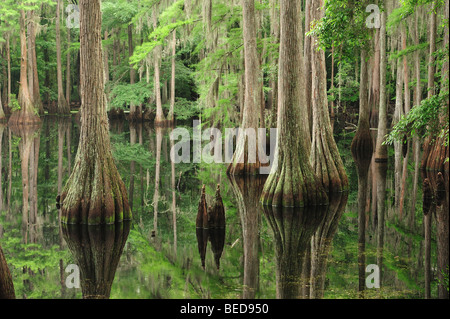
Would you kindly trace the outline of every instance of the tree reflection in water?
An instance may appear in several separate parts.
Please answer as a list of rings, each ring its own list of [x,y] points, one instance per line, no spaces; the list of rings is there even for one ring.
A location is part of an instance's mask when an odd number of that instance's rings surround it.
[[[330,196],[330,204],[326,206],[320,206],[296,208],[286,208],[267,206],[263,207],[264,214],[272,230],[275,243],[276,269],[276,298],[282,299],[305,298],[322,298],[324,290],[328,256],[335,233],[347,201],[347,193],[339,193]],[[305,286],[310,288],[305,290]]]
[[[64,238],[80,270],[82,295],[84,299],[108,299],[110,296],[111,288],[119,261],[129,234],[131,222],[124,222],[111,225],[100,225],[96,226],[80,225],[70,225],[64,224],[62,227]]]

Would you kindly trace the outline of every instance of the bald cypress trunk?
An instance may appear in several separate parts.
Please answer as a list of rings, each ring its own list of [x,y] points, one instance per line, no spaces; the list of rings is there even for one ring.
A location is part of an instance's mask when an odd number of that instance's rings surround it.
[[[28,62],[30,67],[28,77],[29,77],[30,93],[33,104],[36,109],[38,109],[39,114],[43,114],[44,112],[42,101],[40,95],[40,89],[39,82],[37,65],[36,48],[36,27],[34,10],[28,12],[28,20],[29,18],[28,27],[28,36],[29,46],[28,50],[29,54],[29,60]]]
[[[26,21],[25,14],[24,10],[20,10],[20,42],[21,52],[20,75],[20,82],[18,98],[18,102],[21,108],[17,111],[13,113],[8,122],[13,125],[16,124],[32,124],[40,122],[39,117],[35,111],[32,101],[30,93],[28,84],[27,69],[28,65],[27,50],[26,27],[25,23]]]
[[[257,53],[255,7],[254,0],[242,0],[243,12],[244,55],[245,65],[245,87],[243,115],[241,129],[237,138],[236,149],[232,161],[229,166],[227,172],[232,175],[244,175],[248,174],[252,175],[259,174],[260,160],[258,154],[258,134],[255,135],[255,139],[251,139],[247,134],[244,134],[244,130],[252,128],[256,134],[258,128],[258,119],[261,101],[260,88],[258,84],[260,75],[259,61]],[[249,153],[254,151],[254,154]]]
[[[104,93],[104,77],[101,38],[101,21],[100,0],[80,0],[80,65],[81,119],[80,140],[73,170],[61,195],[62,203],[62,222],[67,223],[100,224],[118,222],[124,220],[131,219],[131,211],[129,205],[125,186],[117,170],[112,156],[109,135],[109,125],[106,110],[106,97]]]
[[[311,86],[311,103],[313,116],[312,135],[312,143],[310,159],[311,164],[316,174],[322,181],[323,186],[327,192],[339,192],[348,189],[348,180],[340,154],[334,139],[328,110],[327,91],[325,52],[317,48],[317,37],[312,37],[311,42],[312,46],[311,51],[311,63],[312,67]],[[317,20],[323,18],[323,0],[312,2],[311,7],[312,19]]]
[[[56,42],[57,64],[57,73],[58,95],[58,114],[66,114],[70,113],[70,108],[66,100],[64,93],[63,87],[62,70],[61,53],[60,20],[61,4],[61,0],[57,0],[56,15]]]
[[[1,245],[0,246],[0,299],[15,299],[15,293],[14,286],[11,274],[8,267],[3,251]]]
[[[375,161],[387,161],[388,154],[387,153],[387,146],[383,144],[387,130],[387,112],[386,89],[386,62],[387,58],[386,53],[386,13],[384,10],[381,14],[380,44],[380,86],[379,109],[378,130],[376,146],[375,153]]]
[[[175,29],[172,33],[172,50],[171,73],[170,94],[170,108],[168,116],[168,121],[173,123],[174,119],[175,95],[175,87],[176,65],[176,31]]]
[[[328,199],[320,180],[316,177],[309,161],[309,156],[311,147],[310,140],[309,126],[304,95],[305,90],[303,57],[299,54],[301,46],[300,18],[298,14],[299,3],[295,1],[281,0],[280,5],[280,31],[279,82],[279,97],[277,122],[278,126],[277,145],[275,151],[275,158],[271,172],[264,186],[262,194],[262,200],[265,205],[283,206],[287,207],[316,205],[326,203]]]
[[[352,142],[351,147],[352,153],[361,153],[372,154],[373,150],[373,143],[372,138],[370,133],[369,112],[370,114],[368,99],[368,74],[366,56],[367,58],[367,51],[362,48],[361,55],[360,80],[359,109],[359,114],[358,125],[357,129],[356,134]]]
[[[162,106],[161,92],[160,81],[160,68],[161,48],[159,44],[154,51],[154,83],[156,99],[156,110],[155,125],[165,125],[166,121],[163,111]],[[153,14],[153,26],[155,30],[157,27],[157,19],[158,9],[157,4],[155,4]]]
[[[0,96],[0,121],[5,120],[6,118],[3,108],[2,100]],[[0,86],[0,93],[1,91],[1,84]]]

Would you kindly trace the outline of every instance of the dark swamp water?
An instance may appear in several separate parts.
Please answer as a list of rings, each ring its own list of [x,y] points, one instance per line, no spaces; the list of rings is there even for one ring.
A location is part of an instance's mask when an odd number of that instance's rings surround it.
[[[74,160],[78,143],[79,124],[73,115],[71,119],[54,118],[46,116],[39,127],[26,129],[11,128],[0,123],[0,181],[0,242],[13,277],[17,298],[68,298],[97,297],[146,299],[163,298],[201,299],[212,298],[424,298],[425,277],[424,262],[425,251],[422,206],[422,175],[418,174],[417,190],[414,186],[416,168],[411,149],[407,166],[403,200],[400,195],[403,165],[395,167],[394,147],[389,148],[388,164],[369,163],[367,187],[359,190],[367,193],[365,222],[358,223],[358,175],[350,149],[353,133],[337,128],[336,137],[350,182],[350,193],[333,195],[330,206],[313,209],[277,210],[259,205],[259,196],[264,182],[264,178],[231,179],[226,176],[226,164],[173,164],[170,160],[170,128],[156,129],[148,124],[130,125],[127,121],[110,122],[113,153],[121,175],[128,189],[133,212],[133,221],[116,226],[61,227],[55,198],[67,180]],[[226,228],[196,229],[195,223],[202,185],[206,186],[207,203],[213,202],[217,183],[219,184],[226,213]],[[433,222],[431,246],[431,297],[437,298],[437,267],[436,226]],[[366,287],[366,278],[374,273],[365,267],[369,265],[376,265],[380,271],[380,288]],[[80,270],[83,289],[74,287],[73,264]],[[385,205],[384,214],[373,214]]]

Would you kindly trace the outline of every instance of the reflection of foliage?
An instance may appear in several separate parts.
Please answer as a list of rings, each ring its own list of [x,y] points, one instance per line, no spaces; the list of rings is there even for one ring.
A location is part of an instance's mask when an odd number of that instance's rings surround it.
[[[61,287],[57,285],[60,281],[59,272],[60,259],[64,261],[64,267],[71,262],[71,257],[67,250],[62,250],[56,245],[49,246],[39,243],[23,243],[22,235],[17,226],[10,228],[8,226],[8,230],[0,240],[6,256],[8,265],[11,271],[17,297],[25,296],[28,298],[61,298]]]

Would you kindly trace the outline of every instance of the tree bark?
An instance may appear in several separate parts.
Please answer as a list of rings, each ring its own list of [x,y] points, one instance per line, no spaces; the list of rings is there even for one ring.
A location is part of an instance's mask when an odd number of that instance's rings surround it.
[[[256,28],[255,7],[254,0],[242,0],[243,12],[244,55],[245,73],[245,86],[243,116],[240,132],[237,137],[236,148],[232,161],[227,169],[227,173],[233,175],[254,175],[259,174],[259,169],[261,165],[258,152],[258,134],[255,135],[256,139],[251,139],[248,135],[244,133],[244,130],[252,128],[256,134],[258,128],[258,119],[260,111],[261,98],[259,85],[260,71],[259,61],[257,53],[257,47],[256,38],[257,32]]]
[[[18,98],[18,102],[21,107],[19,111],[14,112],[11,116],[9,120],[10,125],[21,124],[32,124],[39,123],[40,121],[39,117],[35,111],[34,107],[32,103],[31,96],[29,90],[27,74],[28,61],[27,56],[27,50],[26,29],[25,20],[26,22],[25,14],[24,10],[20,10],[20,34],[21,52],[20,75],[20,81]]]
[[[11,274],[8,267],[1,245],[0,246],[0,299],[15,299],[15,293],[14,286]]]
[[[299,30],[300,26],[300,18],[298,14],[299,3],[295,1],[281,0],[280,5],[281,28],[280,38],[278,115],[277,120],[278,126],[277,145],[275,151],[275,158],[271,172],[264,186],[262,194],[262,200],[265,205],[296,207],[315,205],[327,203],[328,199],[320,180],[316,177],[309,161],[311,147],[309,126],[304,96],[305,92],[303,56],[298,53],[301,47],[300,42],[302,41]]]
[[[311,64],[312,68],[311,83],[311,104],[313,115],[312,143],[310,159],[311,164],[316,174],[322,181],[324,189],[328,192],[340,192],[348,189],[348,180],[342,160],[335,142],[331,125],[328,109],[325,52],[319,49],[316,44],[318,39],[314,36],[311,40]],[[323,18],[323,0],[315,1],[311,4],[312,19],[319,20]]]
[[[176,65],[176,31],[175,29],[172,33],[172,51],[171,70],[170,99],[170,108],[168,116],[168,121],[173,123],[174,122],[174,118],[175,96],[175,87]]]
[[[161,48],[159,45],[154,48],[154,83],[156,99],[156,110],[155,125],[163,126],[167,123],[163,112],[162,105],[161,93],[160,80],[160,64],[161,52]],[[157,20],[158,6],[156,3],[153,9],[153,26],[155,30],[157,27]]]
[[[63,85],[62,73],[61,50],[60,27],[61,0],[57,0],[56,13],[56,42],[57,64],[57,73],[58,95],[58,114],[66,114],[70,113],[70,108],[65,98],[64,94]]]
[[[29,60],[30,70],[28,75],[29,79],[30,91],[31,96],[34,107],[38,109],[40,115],[44,113],[43,105],[40,94],[40,89],[39,82],[37,65],[36,46],[36,30],[34,18],[35,17],[34,10],[28,11],[28,15],[29,21],[28,25],[29,41],[29,46],[28,50],[29,54]]]
[[[370,132],[370,126],[369,119],[370,113],[368,99],[368,79],[367,64],[366,59],[367,53],[365,49],[362,49],[361,54],[360,82],[359,107],[359,114],[358,125],[356,133],[351,145],[352,154],[358,152],[362,155],[362,153],[372,154],[373,150],[373,143],[372,138]]]
[[[380,84],[379,109],[378,130],[376,146],[375,153],[375,162],[386,162],[388,157],[387,150],[387,145],[383,145],[384,140],[387,133],[387,112],[386,89],[386,23],[386,10],[381,13],[380,43]]]
[[[106,99],[104,91],[104,79],[101,34],[101,19],[100,0],[80,0],[80,60],[81,124],[79,145],[72,173],[61,195],[62,205],[62,222],[70,224],[76,223],[91,224],[109,224],[131,219],[131,211],[128,203],[127,192],[124,184],[115,165],[112,155],[109,137],[109,125],[106,110]]]

